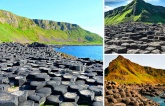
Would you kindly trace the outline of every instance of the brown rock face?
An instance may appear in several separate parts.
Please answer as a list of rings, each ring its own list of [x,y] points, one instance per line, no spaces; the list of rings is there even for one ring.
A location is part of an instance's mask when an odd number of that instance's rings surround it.
[[[115,81],[119,83],[127,83],[125,84],[132,83],[136,84],[147,83],[155,84],[159,83],[163,83],[165,82],[164,77],[165,79],[165,70],[160,69],[156,69],[151,67],[142,66],[133,62],[132,62],[129,60],[120,55],[117,58],[110,62],[108,67],[105,70],[105,79],[108,80]]]
[[[140,85],[124,85],[122,84],[120,85],[115,82],[116,83],[115,85],[113,81],[105,81],[105,106],[131,106],[129,105],[134,106],[144,106],[142,105],[148,106],[146,105],[151,106],[159,106],[158,104],[153,101],[150,100],[142,96],[141,95],[138,89],[140,88],[141,90]],[[117,86],[113,88],[108,87],[111,86]],[[148,85],[147,87],[149,87]]]

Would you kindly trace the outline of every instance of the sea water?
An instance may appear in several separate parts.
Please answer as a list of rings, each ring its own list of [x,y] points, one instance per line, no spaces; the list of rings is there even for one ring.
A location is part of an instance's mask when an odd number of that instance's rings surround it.
[[[63,46],[59,48],[54,48],[55,50],[61,52],[74,56],[78,58],[89,58],[93,60],[103,60],[103,46]]]
[[[146,97],[160,104],[160,106],[165,106],[165,101],[164,103],[165,99],[163,99],[158,96],[155,97],[147,96]]]

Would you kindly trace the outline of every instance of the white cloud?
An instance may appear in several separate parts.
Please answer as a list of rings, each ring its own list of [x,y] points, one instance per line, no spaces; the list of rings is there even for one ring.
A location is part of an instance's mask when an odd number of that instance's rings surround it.
[[[127,0],[127,3],[129,3],[133,0]]]
[[[150,2],[159,2],[161,0],[145,0],[143,1]],[[125,0],[128,2],[126,3],[129,3],[134,0]]]
[[[126,0],[105,0],[105,2],[119,2],[124,1]]]
[[[159,2],[161,0],[144,0],[147,2]]]
[[[105,2],[118,2],[127,1],[125,2],[129,3],[134,0],[105,0]],[[150,2],[159,2],[161,0],[145,0],[143,1]]]
[[[104,12],[111,10],[112,10],[116,7],[108,6],[104,6]]]
[[[118,6],[113,5],[112,7],[112,4],[110,3],[115,3],[116,2],[117,3],[125,1],[126,4],[128,4],[134,0],[105,0],[105,2],[109,2],[111,5],[107,6],[109,5],[105,5],[104,8],[104,12],[111,10],[112,10]],[[161,0],[144,0],[144,1],[152,3],[150,2],[159,2]]]

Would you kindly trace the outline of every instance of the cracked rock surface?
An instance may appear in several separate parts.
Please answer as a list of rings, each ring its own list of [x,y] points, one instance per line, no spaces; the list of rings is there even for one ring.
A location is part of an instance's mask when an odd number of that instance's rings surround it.
[[[59,106],[59,105],[63,106],[70,104],[74,106],[83,105],[88,105],[93,106],[91,105],[98,104],[103,105],[103,74],[102,70],[103,66],[103,62],[96,60],[91,60],[88,58],[76,58],[72,56],[55,51],[49,46],[36,43],[31,45],[25,45],[17,43],[2,43],[0,46],[0,106],[23,106],[27,105],[31,106],[44,104],[47,105],[55,105]]]
[[[165,25],[159,24],[153,24],[135,23],[124,23],[117,25],[105,26],[105,53],[108,54],[116,54],[114,53],[123,54],[164,54],[165,52]]]

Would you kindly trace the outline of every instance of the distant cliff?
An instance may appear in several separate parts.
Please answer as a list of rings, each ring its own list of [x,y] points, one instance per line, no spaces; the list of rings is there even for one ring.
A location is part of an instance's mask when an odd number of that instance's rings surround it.
[[[45,20],[33,19],[34,22],[40,27],[44,29],[60,30],[64,30],[64,31],[68,30],[72,30],[77,28],[81,28],[76,24],[73,24],[61,22],[57,22],[53,21]]]
[[[66,45],[79,44],[83,45],[90,44],[102,44],[102,37],[101,37],[98,35],[91,32],[87,31],[83,29],[79,26],[75,24],[73,24],[62,22],[57,22],[49,20],[33,19],[29,19],[25,17],[18,16],[10,12],[2,10],[0,10],[0,42],[10,42],[14,41],[15,42],[24,43],[39,42],[53,44],[68,44]]]

